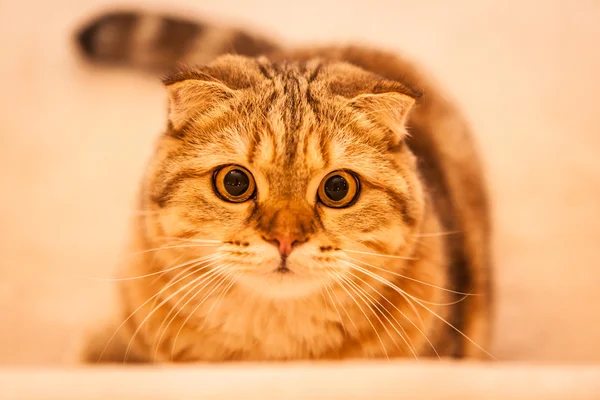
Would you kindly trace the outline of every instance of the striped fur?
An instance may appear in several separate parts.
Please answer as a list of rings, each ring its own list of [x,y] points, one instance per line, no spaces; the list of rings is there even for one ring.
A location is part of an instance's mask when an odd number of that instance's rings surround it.
[[[205,64],[222,54],[230,53],[251,56],[271,53],[279,48],[276,44],[265,38],[249,34],[242,30],[211,25],[207,23],[190,20],[175,16],[151,13],[140,13],[132,11],[118,11],[104,14],[84,26],[77,34],[77,43],[85,56],[98,63],[131,66],[148,70],[164,72],[171,69],[179,62],[195,65]]]
[[[144,253],[124,267],[124,275],[161,274],[157,279],[126,281],[121,285],[124,318],[132,315],[113,338],[110,351],[101,356],[97,345],[89,345],[85,358],[121,361],[129,344],[131,360],[154,361],[335,359],[339,358],[440,356],[486,358],[490,340],[492,306],[490,237],[490,213],[480,163],[469,129],[462,115],[414,65],[396,55],[365,47],[286,49],[246,32],[168,16],[127,12],[107,14],[87,25],[76,38],[89,60],[164,72],[182,64],[207,66],[180,69],[167,75],[164,82],[170,97],[168,130],[159,142],[142,189],[141,204],[148,213],[134,225],[133,249],[144,251],[165,245],[164,237],[223,241],[222,246],[193,249],[166,249]],[[214,254],[222,254],[230,272],[241,275],[236,282],[229,278],[206,283],[203,302],[186,295],[191,279],[204,276],[199,272],[169,287],[177,272],[168,270],[175,264]],[[360,177],[361,195],[356,203],[344,210],[329,210],[318,204],[314,194],[322,176],[333,169],[350,169]],[[254,174],[258,191],[255,199],[243,204],[226,204],[213,193],[211,181],[215,167],[232,163],[242,165]],[[270,270],[280,257],[264,239],[280,232],[290,232],[307,242],[290,253],[289,263],[302,278],[270,277]],[[419,299],[421,304],[411,301],[384,281]],[[344,277],[344,285],[331,278],[330,271]],[[231,285],[224,295],[217,283]],[[475,295],[464,298],[447,290]],[[375,256],[364,253],[388,254],[397,258]],[[152,303],[144,301],[163,290]],[[352,262],[364,271],[350,269]]]

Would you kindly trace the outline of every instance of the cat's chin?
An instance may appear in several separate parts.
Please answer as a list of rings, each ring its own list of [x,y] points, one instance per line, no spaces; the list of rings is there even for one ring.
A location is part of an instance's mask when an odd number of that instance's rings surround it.
[[[244,286],[247,290],[251,291],[254,295],[258,295],[267,299],[298,299],[305,298],[320,292],[322,285],[321,281],[302,276],[290,271],[273,270],[271,273],[256,275],[252,274],[241,276],[238,281],[240,285]]]

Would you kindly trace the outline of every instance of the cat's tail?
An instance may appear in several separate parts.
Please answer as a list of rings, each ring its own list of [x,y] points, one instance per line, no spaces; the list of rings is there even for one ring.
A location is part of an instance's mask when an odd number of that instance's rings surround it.
[[[251,56],[267,55],[279,49],[275,41],[239,29],[214,25],[194,19],[138,10],[140,11],[116,11],[104,13],[87,22],[76,34],[76,42],[84,57],[93,63],[132,67],[155,71],[165,71],[180,63],[191,64],[205,64],[220,55],[230,53]]]

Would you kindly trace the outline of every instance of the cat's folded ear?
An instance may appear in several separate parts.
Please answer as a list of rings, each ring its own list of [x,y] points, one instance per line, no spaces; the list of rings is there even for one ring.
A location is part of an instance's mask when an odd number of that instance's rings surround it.
[[[331,77],[328,83],[331,93],[348,99],[347,105],[353,108],[364,122],[378,125],[387,128],[401,140],[406,135],[405,124],[409,114],[417,99],[421,97],[422,93],[402,82],[387,80],[349,64],[340,63],[330,67]]]
[[[406,94],[393,91],[388,92],[362,94],[353,98],[350,105],[356,109],[363,118],[371,122],[388,129],[395,134],[399,140],[403,139],[406,134],[405,124],[410,111],[415,103],[416,99]]]
[[[169,99],[169,120],[172,130],[179,131],[191,120],[200,121],[204,118],[210,118],[229,108],[227,101],[234,98],[239,90],[251,87],[259,81],[260,73],[256,72],[257,66],[252,60],[241,56],[228,55],[221,57],[207,67],[192,69],[182,68],[168,75],[163,79],[163,83],[166,87]]]
[[[192,119],[204,116],[208,116],[219,110],[227,100],[234,96],[234,91],[225,84],[218,81],[209,75],[201,71],[193,70],[181,70],[163,79],[163,82],[167,89],[169,105],[168,112],[168,116],[170,127],[175,132],[179,131]]]

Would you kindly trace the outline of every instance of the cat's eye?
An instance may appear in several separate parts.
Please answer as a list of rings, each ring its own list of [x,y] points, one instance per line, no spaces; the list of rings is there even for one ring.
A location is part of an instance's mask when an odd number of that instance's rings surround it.
[[[353,173],[342,170],[329,173],[320,183],[318,191],[318,199],[325,205],[332,208],[343,208],[352,205],[358,197],[360,189],[360,183],[358,179]]]
[[[256,185],[251,173],[243,167],[236,165],[229,165],[221,168],[216,171],[213,177],[213,185],[218,196],[227,201],[237,203],[245,202],[251,198],[255,191]]]

